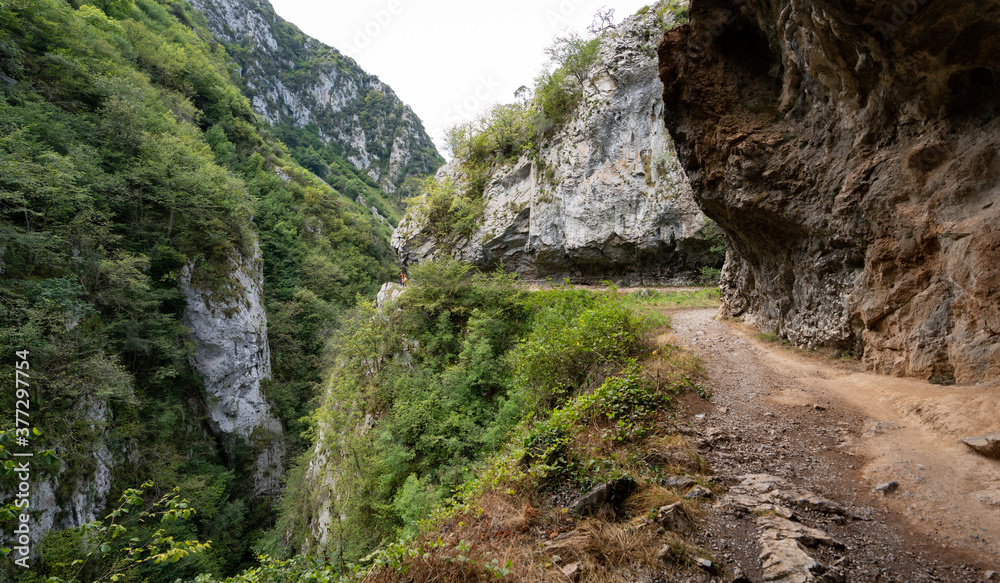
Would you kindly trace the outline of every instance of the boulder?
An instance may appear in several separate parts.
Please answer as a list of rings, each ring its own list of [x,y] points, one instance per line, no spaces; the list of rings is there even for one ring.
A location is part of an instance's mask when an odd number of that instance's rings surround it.
[[[636,490],[638,484],[631,478],[626,476],[612,481],[601,484],[569,506],[568,511],[573,514],[582,515],[590,515],[604,517],[610,517],[616,515],[616,507],[620,507],[621,503]]]
[[[971,449],[984,456],[993,458],[1000,459],[1000,432],[991,432],[991,433],[981,436],[963,438],[961,441]]]
[[[681,532],[687,529],[690,525],[692,521],[690,516],[684,507],[682,503],[678,502],[667,506],[661,507],[657,513],[657,521],[665,530],[673,532]]]

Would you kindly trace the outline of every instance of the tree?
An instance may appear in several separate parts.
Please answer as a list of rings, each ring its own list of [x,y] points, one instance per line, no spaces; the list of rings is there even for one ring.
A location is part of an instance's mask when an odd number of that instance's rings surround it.
[[[601,62],[599,51],[600,47],[600,38],[585,39],[576,32],[572,32],[562,37],[556,37],[552,45],[544,50],[552,62],[562,69],[576,80],[580,88],[584,87],[590,76],[591,70]]]
[[[614,8],[601,7],[594,16],[594,21],[587,30],[596,36],[608,30],[612,30],[616,28],[614,22]]]
[[[162,524],[187,519],[196,513],[179,494],[179,487],[173,490],[139,512],[132,514],[133,509],[146,505],[144,497],[145,490],[153,487],[153,482],[146,482],[138,489],[127,489],[120,498],[118,506],[102,521],[93,521],[74,530],[84,535],[90,550],[83,558],[73,560],[69,566],[75,568],[75,574],[68,580],[57,577],[50,577],[49,583],[76,583],[91,568],[95,574],[87,578],[94,582],[115,581],[125,578],[128,572],[144,564],[174,563],[182,558],[210,549],[211,541],[201,543],[196,540],[175,541],[173,537],[167,535],[164,528],[157,529],[145,541],[138,537],[131,537],[121,550],[114,551],[114,541],[141,523],[158,519]]]
[[[517,104],[498,104],[493,106],[487,114],[480,119],[482,131],[490,142],[494,150],[503,158],[515,153],[529,140],[531,135],[529,110],[524,106]]]

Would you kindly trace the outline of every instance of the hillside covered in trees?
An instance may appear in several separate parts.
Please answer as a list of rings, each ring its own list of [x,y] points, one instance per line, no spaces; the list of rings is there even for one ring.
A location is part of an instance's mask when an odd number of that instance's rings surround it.
[[[228,574],[250,564],[260,533],[271,525],[276,493],[253,495],[254,440],[235,439],[206,422],[206,410],[216,406],[190,361],[200,347],[185,324],[184,273],[193,292],[212,306],[238,306],[244,291],[233,274],[241,260],[261,275],[272,375],[258,380],[274,415],[281,421],[283,447],[291,456],[305,448],[303,421],[319,380],[321,349],[342,310],[399,273],[388,241],[390,226],[295,162],[269,125],[258,118],[237,85],[237,68],[207,28],[205,17],[184,2],[167,0],[72,2],[49,0],[6,0],[0,4],[0,338],[3,377],[14,379],[15,352],[28,351],[31,377],[30,423],[40,433],[30,446],[37,451],[53,450],[57,459],[33,465],[33,544],[39,568],[26,573],[0,558],[7,577],[73,576],[70,561],[88,548],[84,534],[68,529],[102,517],[125,490],[153,480],[147,499],[177,487],[199,513],[167,530],[170,536],[213,541],[210,550],[159,571],[155,581],[204,573]],[[7,458],[13,446],[15,391],[4,391],[0,400]],[[348,164],[337,163],[342,177],[376,191],[373,182]],[[14,531],[16,513],[6,506],[0,515],[4,534]],[[0,492],[16,488],[16,476],[7,472]],[[80,576],[92,577],[98,568],[92,560]],[[115,540],[108,553],[129,544]],[[144,566],[129,576],[146,577]],[[137,532],[153,533],[149,524]]]

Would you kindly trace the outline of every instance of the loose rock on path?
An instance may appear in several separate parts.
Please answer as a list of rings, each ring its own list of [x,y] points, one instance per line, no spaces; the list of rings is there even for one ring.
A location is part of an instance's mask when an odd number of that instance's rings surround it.
[[[702,358],[713,395],[710,402],[692,398],[686,403],[687,420],[700,436],[701,452],[725,487],[699,531],[697,542],[746,580],[792,582],[825,581],[875,582],[984,581],[992,571],[1000,571],[1000,463],[976,453],[960,441],[964,437],[988,434],[1000,424],[1000,386],[942,387],[914,380],[865,374],[856,361],[843,362],[761,341],[742,324],[715,320],[715,309],[671,311],[674,338],[663,339],[684,346]]]

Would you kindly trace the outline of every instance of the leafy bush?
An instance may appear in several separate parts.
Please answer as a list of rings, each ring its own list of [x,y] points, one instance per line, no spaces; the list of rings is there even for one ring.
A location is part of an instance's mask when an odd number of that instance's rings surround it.
[[[576,33],[570,33],[565,36],[556,38],[552,45],[546,49],[546,53],[557,67],[573,78],[582,91],[594,67],[600,63],[599,51],[601,44],[601,38],[584,38]]]
[[[517,289],[510,274],[476,274],[468,264],[452,261],[421,263],[412,269],[406,290],[392,307],[378,311],[368,305],[344,321],[326,359],[334,365],[329,390],[313,421],[332,465],[326,472],[336,475],[337,512],[346,518],[332,527],[338,539],[329,550],[330,556],[356,561],[381,544],[416,530],[416,524],[440,501],[448,498],[471,477],[469,467],[509,443],[514,427],[533,412],[542,413],[548,403],[560,403],[590,385],[596,386],[642,348],[642,324],[615,292],[598,293],[564,289],[528,294]],[[608,423],[623,422],[623,439],[639,413],[640,385],[630,381],[605,389]],[[302,493],[290,493],[279,525],[294,532],[291,544],[297,547],[306,540],[305,519],[317,512],[307,486]],[[350,429],[365,426],[364,432]]]
[[[425,218],[428,232],[440,242],[457,235],[466,237],[472,234],[481,217],[484,205],[481,196],[472,196],[461,193],[456,185],[449,178],[439,182],[432,176],[423,181],[421,188],[422,196],[409,200],[411,213]]]
[[[560,290],[534,293],[531,301],[537,308],[531,332],[510,356],[515,371],[514,382],[519,389],[525,392],[525,401],[537,408],[549,408],[560,403],[578,388],[600,380],[610,369],[641,348],[642,320],[623,304],[615,292],[611,291],[600,294],[591,294],[583,291]]]
[[[682,0],[666,0],[657,10],[657,20],[661,23],[668,24],[668,14],[674,23],[679,24],[683,24],[689,22],[689,3]]]
[[[562,406],[553,409],[548,417],[535,426],[524,441],[524,447],[534,462],[542,461],[546,479],[554,478],[574,469],[570,449],[576,435],[595,422],[612,426],[606,431],[612,441],[630,441],[643,439],[650,430],[650,420],[671,401],[668,396],[657,391],[656,387],[643,376],[642,367],[633,359],[629,359],[622,371],[616,375],[608,378],[594,391],[573,397]]]

